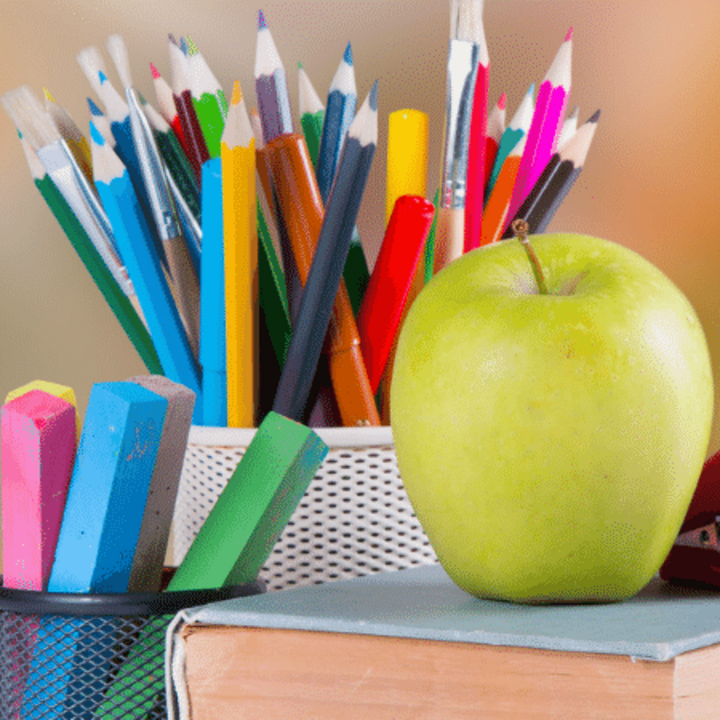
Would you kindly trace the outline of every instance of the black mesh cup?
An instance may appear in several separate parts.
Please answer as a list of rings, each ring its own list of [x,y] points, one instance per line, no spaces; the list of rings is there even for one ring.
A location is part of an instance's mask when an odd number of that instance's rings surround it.
[[[182,609],[236,597],[264,592],[262,581],[220,589],[150,593],[102,594],[51,593],[0,588],[0,719],[5,720],[47,719],[68,720],[136,719],[159,720],[167,719],[165,685],[165,637],[167,628],[174,615]],[[172,571],[168,570],[165,578],[167,582]]]

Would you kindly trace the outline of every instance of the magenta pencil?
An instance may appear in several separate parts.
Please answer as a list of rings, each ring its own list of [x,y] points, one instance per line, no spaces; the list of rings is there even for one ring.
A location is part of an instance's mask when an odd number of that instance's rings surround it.
[[[468,153],[466,210],[465,208],[464,253],[479,246],[481,234],[485,178],[485,164],[488,117],[489,63],[487,44],[482,24],[478,32],[480,53],[474,94]]]
[[[508,222],[513,218],[555,152],[566,108],[571,86],[572,29],[571,27],[539,89],[538,96],[516,182],[507,216]]]

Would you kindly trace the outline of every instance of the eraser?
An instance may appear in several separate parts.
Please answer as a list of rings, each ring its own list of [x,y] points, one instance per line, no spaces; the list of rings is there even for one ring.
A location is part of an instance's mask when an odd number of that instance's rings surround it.
[[[128,382],[135,383],[166,399],[168,404],[155,465],[151,480],[128,586],[128,592],[156,592],[160,590],[162,572],[189,433],[192,422],[196,394],[190,389],[163,376],[151,375],[128,378]]]
[[[311,429],[271,411],[264,419],[171,581],[168,590],[184,590],[221,587],[254,581],[325,457],[329,448]]]
[[[77,446],[76,409],[71,403],[41,390],[33,389],[16,396],[4,405],[1,410],[3,583],[6,588],[41,591],[46,588],[54,556]]]
[[[65,511],[48,587],[51,592],[97,593],[121,593],[126,591],[168,404],[167,400],[135,383],[123,382],[95,383],[91,391],[83,430],[68,493]]]

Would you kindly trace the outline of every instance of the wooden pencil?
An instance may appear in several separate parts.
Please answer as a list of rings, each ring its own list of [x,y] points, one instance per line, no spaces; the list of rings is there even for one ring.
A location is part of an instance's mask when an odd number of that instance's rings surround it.
[[[134,305],[118,283],[89,237],[87,233],[48,174],[34,151],[25,139],[21,137],[21,143],[35,184],[88,272],[150,373],[162,375],[163,369],[144,321],[135,309],[140,307],[135,291],[128,279],[127,287],[134,300]]]
[[[578,128],[579,116],[579,106],[576,105],[563,122],[561,131],[557,143],[557,148],[560,149],[574,135]]]
[[[186,154],[189,155],[188,145],[183,133],[182,126],[175,104],[172,90],[170,86],[153,63],[150,63],[150,67],[159,110],[161,114],[172,129]]]
[[[488,186],[492,170],[502,137],[505,129],[506,115],[506,94],[502,93],[489,115],[487,123],[486,146],[485,154],[484,191],[483,196],[484,202],[489,194],[489,190]]]
[[[187,40],[188,54],[188,67],[191,91],[193,102],[201,129],[211,158],[219,156],[220,152],[220,142],[228,110],[228,106],[225,94],[219,82],[202,54],[193,40],[188,35]]]
[[[316,174],[322,199],[326,202],[332,186],[346,134],[355,115],[357,96],[351,44],[348,43],[329,88]]]
[[[191,86],[187,58],[173,36],[169,34],[168,43],[171,71],[171,84],[173,95],[173,100],[176,107],[187,149],[188,157],[194,169],[197,181],[201,184],[202,168],[203,163],[210,158],[207,146],[198,118],[192,98]]]
[[[114,34],[108,38],[108,47],[125,90],[132,139],[142,180],[143,186],[138,192],[138,198],[147,197],[155,232],[161,243],[177,293],[180,312],[185,322],[189,341],[196,358],[199,345],[199,281],[197,271],[192,261],[186,240],[183,235],[169,184],[168,174],[148,120],[142,108],[138,94],[132,83],[129,60],[124,42],[120,35]]]
[[[255,141],[239,82],[235,82],[230,108],[221,143],[223,195],[223,216],[225,264],[225,285],[228,421],[229,427],[255,427],[258,393],[258,253],[257,216],[255,180],[256,171]]]
[[[125,260],[141,301],[156,348],[167,377],[188,387],[200,397],[201,392],[199,367],[151,240],[145,219],[125,167],[92,124],[91,135],[95,184],[110,217]],[[195,407],[199,417],[199,405]]]
[[[286,361],[282,371],[273,408],[274,412],[298,421],[306,417],[308,400],[340,283],[352,235],[377,144],[377,81],[348,131],[334,183],[328,201],[312,262],[304,287],[297,320],[294,326]],[[331,333],[329,339],[330,352],[339,354],[349,352],[355,339],[349,334]]]
[[[572,27],[568,32],[540,86],[531,124],[527,136],[527,140],[508,214],[508,225],[514,217],[556,149],[571,86]]]
[[[299,103],[299,113],[301,125],[306,142],[313,164],[317,170],[318,157],[322,135],[322,131],[325,113],[325,108],[300,61],[298,65]]]
[[[489,83],[489,55],[481,13],[479,13],[479,26],[476,31],[477,41],[479,45],[479,58],[475,81],[471,124],[468,145],[468,158],[466,182],[464,241],[463,251],[467,252],[479,246],[481,237],[485,176],[485,161],[487,146],[488,103]]]
[[[600,115],[598,109],[553,156],[531,191],[513,219],[523,218],[529,225],[529,233],[538,234],[545,231],[560,205],[576,181],[582,170],[596,131]]]
[[[482,21],[482,2],[478,0],[451,0],[451,22],[447,69],[446,110],[439,213],[435,243],[435,272],[439,271],[446,265],[462,255],[464,249],[465,215],[469,143],[472,115],[472,108],[478,69],[484,59],[481,55],[484,36]]]
[[[526,135],[532,121],[534,106],[534,84],[531,84],[502,135],[487,187],[485,202],[487,204],[506,158],[524,135]]]
[[[284,67],[271,33],[266,23],[263,13],[259,11],[254,73],[257,98],[263,133],[264,144],[268,143],[276,137],[293,133],[293,122]]]
[[[304,284],[307,280],[322,222],[324,211],[308,150],[303,137],[297,134],[279,136],[265,145],[279,210],[297,266],[300,279]],[[342,352],[340,344],[334,344],[329,356],[332,384],[344,424],[349,426],[362,425],[379,425],[380,421],[360,349],[355,318],[344,281],[341,281],[328,331],[333,338],[347,338],[347,345]]]

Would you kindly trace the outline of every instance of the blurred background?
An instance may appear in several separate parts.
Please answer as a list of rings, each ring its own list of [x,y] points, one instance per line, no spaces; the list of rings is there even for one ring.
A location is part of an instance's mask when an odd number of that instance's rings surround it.
[[[603,115],[585,168],[550,229],[582,232],[608,238],[635,250],[660,267],[685,292],[699,314],[708,338],[716,376],[720,361],[720,145],[720,62],[717,49],[720,19],[715,0],[635,0],[609,1],[486,0],[484,15],[491,62],[490,103],[506,91],[509,120],[531,82],[540,83],[569,27],[574,27],[573,84],[569,108],[579,104],[581,123],[600,107]],[[0,396],[36,378],[73,386],[83,413],[92,384],[144,373],[145,368],[32,183],[12,122],[0,111]],[[245,0],[54,0],[28,0],[3,4],[0,27],[0,94],[26,83],[40,93],[45,86],[86,132],[89,116],[85,97],[94,96],[75,59],[80,49],[95,44],[103,50],[109,34],[122,33],[128,46],[135,85],[152,103],[156,102],[148,63],[153,62],[169,80],[167,33],[192,36],[228,94],[237,78],[254,106],[253,70],[258,6]],[[307,0],[267,0],[261,5],[286,68],[293,107],[297,114],[297,64],[300,60],[323,100],[348,40],[352,43],[360,102],[376,78],[380,81],[381,136],[359,224],[370,265],[376,257],[384,225],[385,147],[388,113],[401,108],[418,108],[430,115],[430,196],[437,185],[442,140],[449,13],[447,0],[366,0],[360,3]],[[709,452],[720,446],[720,423],[715,419]],[[105,55],[113,82],[118,82],[109,56]]]

